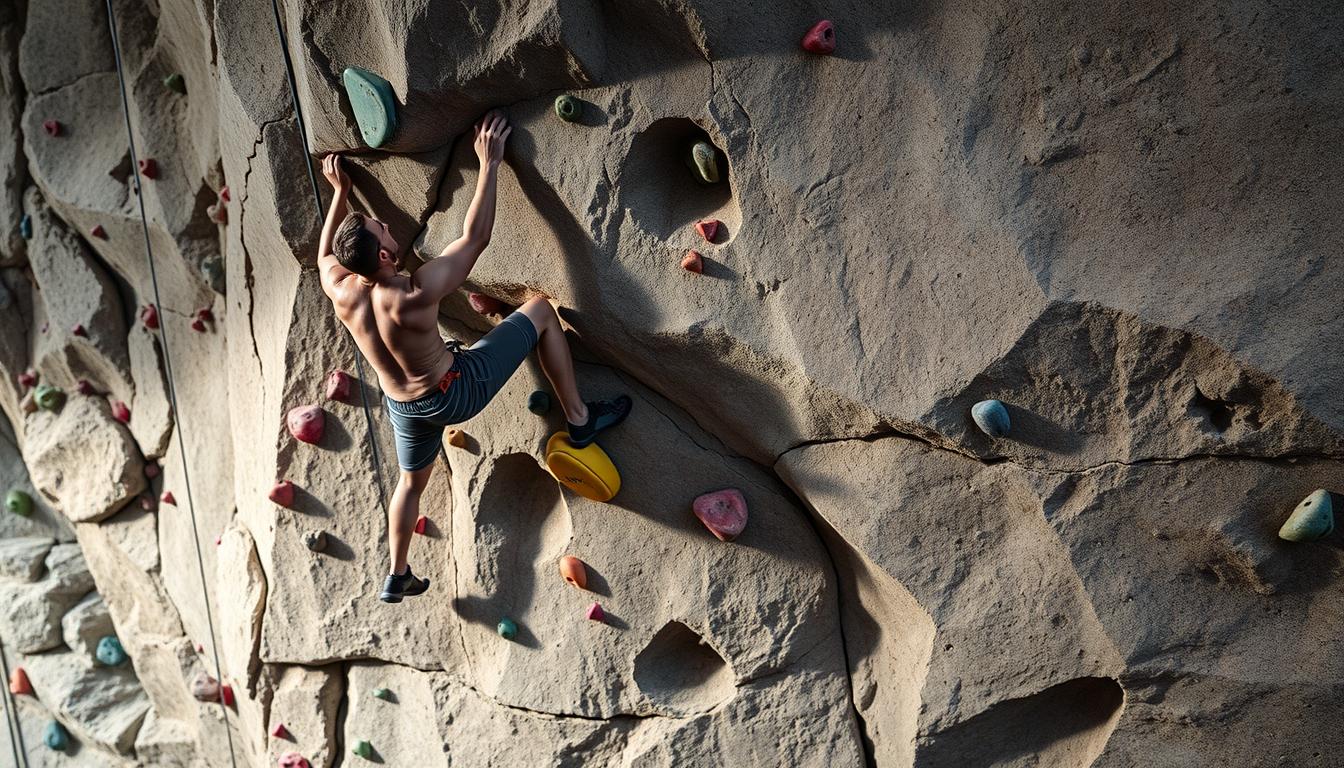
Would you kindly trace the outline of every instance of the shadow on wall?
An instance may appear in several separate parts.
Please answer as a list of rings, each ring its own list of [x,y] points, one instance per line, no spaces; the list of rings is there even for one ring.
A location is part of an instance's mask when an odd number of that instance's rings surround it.
[[[1000,702],[982,713],[935,736],[921,739],[915,764],[918,768],[961,768],[965,766],[994,767],[1020,764],[1022,758],[1031,758],[1030,764],[1042,768],[1087,768],[1101,753],[1123,710],[1124,692],[1118,682],[1110,678],[1086,677],[1068,681],[1027,697]]]

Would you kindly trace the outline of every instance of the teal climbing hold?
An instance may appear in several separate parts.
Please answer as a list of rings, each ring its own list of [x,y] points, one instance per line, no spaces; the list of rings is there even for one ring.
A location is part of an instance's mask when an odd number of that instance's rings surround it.
[[[20,220],[19,229],[21,237],[25,240],[30,240],[33,234],[32,221],[30,214],[24,214]]]
[[[537,415],[544,415],[549,412],[551,405],[551,399],[548,393],[544,391],[539,390],[534,392],[529,396],[528,405],[528,410]]]
[[[554,103],[554,108],[556,115],[566,122],[574,122],[579,119],[581,111],[581,105],[579,101],[572,96],[565,94],[557,97]]]
[[[64,401],[65,395],[63,391],[58,387],[47,385],[39,385],[35,391],[35,401],[39,408],[50,411],[54,411],[60,408]]]
[[[701,140],[694,143],[690,151],[690,163],[695,168],[698,180],[707,184],[717,183],[720,178],[716,150],[709,142]]]
[[[343,80],[352,110],[365,142],[370,148],[377,148],[389,140],[395,132],[397,127],[396,104],[390,83],[378,75],[355,66],[344,69]]]
[[[991,399],[978,402],[971,408],[971,414],[974,421],[979,428],[988,435],[996,438],[1005,436],[1010,431],[1010,422],[1007,410],[1003,403],[998,400]]]
[[[381,700],[390,701],[392,697],[391,691],[387,688],[383,687],[375,688],[372,694],[374,697]]]
[[[128,657],[119,640],[114,635],[101,637],[96,648],[95,655],[98,661],[105,666],[114,667],[127,663]]]
[[[366,759],[372,758],[373,750],[371,744],[366,740],[360,740],[355,745],[352,751],[354,755]]]
[[[1314,541],[1329,535],[1333,532],[1334,518],[1330,493],[1324,489],[1317,489],[1303,500],[1294,510],[1279,530],[1278,536],[1286,541],[1301,542]]]
[[[6,494],[5,503],[6,509],[11,513],[26,517],[31,514],[33,506],[33,501],[31,496],[27,493],[18,489],[12,489]]]
[[[179,73],[173,73],[163,78],[163,85],[170,90],[180,94],[186,94],[187,90],[184,77]]]
[[[69,745],[69,735],[65,728],[57,720],[52,720],[47,725],[43,735],[44,742],[48,748],[58,751],[63,751],[67,749]]]
[[[505,617],[498,622],[497,631],[499,636],[507,640],[513,640],[517,634],[517,625],[512,619]]]

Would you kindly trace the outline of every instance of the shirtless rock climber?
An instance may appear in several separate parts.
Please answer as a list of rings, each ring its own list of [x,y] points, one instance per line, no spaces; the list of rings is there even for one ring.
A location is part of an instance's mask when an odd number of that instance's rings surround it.
[[[387,511],[391,568],[379,598],[391,604],[426,591],[429,581],[413,575],[406,560],[421,495],[428,484],[445,426],[468,420],[484,409],[535,346],[539,347],[540,363],[565,412],[571,442],[580,447],[590,444],[598,433],[621,422],[631,410],[631,400],[623,395],[609,401],[583,401],[577,388],[572,358],[556,312],[545,298],[531,298],[468,349],[439,337],[438,316],[440,301],[460,287],[490,240],[495,218],[497,171],[511,127],[501,113],[493,110],[474,126],[474,146],[480,165],[475,192],[466,214],[462,236],[411,274],[402,273],[401,247],[381,220],[348,210],[347,199],[352,185],[336,154],[323,159],[323,172],[335,191],[321,236],[319,263],[322,286],[339,317],[377,373],[394,433],[400,476]]]

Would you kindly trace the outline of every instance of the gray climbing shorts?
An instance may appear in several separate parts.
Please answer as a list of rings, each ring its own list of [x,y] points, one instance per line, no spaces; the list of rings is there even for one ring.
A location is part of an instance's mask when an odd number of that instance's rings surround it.
[[[537,343],[538,335],[530,319],[521,312],[514,312],[472,346],[456,350],[453,363],[445,377],[446,388],[436,387],[431,393],[409,402],[400,402],[385,396],[385,406],[393,427],[395,447],[399,465],[403,471],[416,471],[431,464],[440,448],[443,432],[446,426],[465,422],[479,413],[500,390]]]

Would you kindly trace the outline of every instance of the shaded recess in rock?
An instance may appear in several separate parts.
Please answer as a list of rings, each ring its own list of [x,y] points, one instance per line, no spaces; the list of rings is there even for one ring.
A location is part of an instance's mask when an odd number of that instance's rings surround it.
[[[734,674],[723,657],[698,634],[680,622],[670,622],[658,631],[635,659],[634,678],[640,690],[650,701],[656,711],[674,715],[685,715],[707,711],[731,697],[735,691]]]
[[[688,231],[699,219],[714,218],[724,221],[728,229],[726,240],[734,235],[741,217],[733,192],[733,178],[727,157],[708,133],[693,121],[686,118],[664,118],[654,122],[634,138],[621,173],[621,195],[636,224],[657,237],[665,239],[682,230]],[[721,180],[713,184],[705,184],[698,179],[694,166],[689,161],[692,146],[701,140],[715,147]]]

